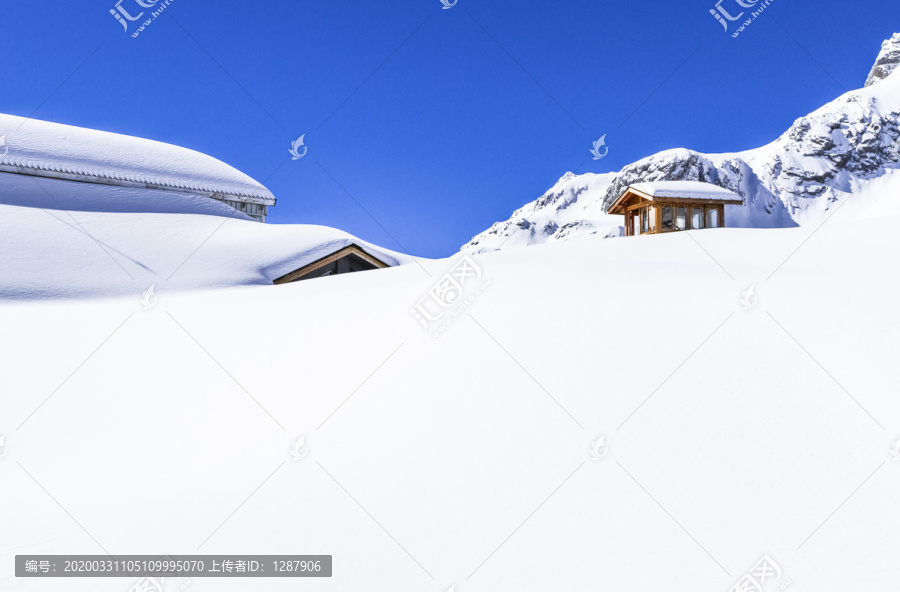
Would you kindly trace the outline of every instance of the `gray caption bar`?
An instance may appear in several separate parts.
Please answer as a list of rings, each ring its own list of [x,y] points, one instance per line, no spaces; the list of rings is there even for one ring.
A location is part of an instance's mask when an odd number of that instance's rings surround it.
[[[16,555],[15,560],[15,577],[143,577],[147,578],[180,577],[332,577],[332,555],[123,555],[119,556],[97,555]]]

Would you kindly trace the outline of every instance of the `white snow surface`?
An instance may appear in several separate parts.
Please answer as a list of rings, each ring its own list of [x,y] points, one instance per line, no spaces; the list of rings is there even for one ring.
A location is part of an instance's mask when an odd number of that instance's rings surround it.
[[[0,160],[0,167],[18,167],[35,169],[46,174],[63,173],[101,179],[129,182],[182,190],[229,194],[237,196],[273,200],[274,196],[265,187],[242,172],[208,155],[189,149],[151,140],[113,133],[4,114],[0,114],[0,137],[4,138],[8,151]]]
[[[0,175],[0,299],[66,299],[107,297],[139,294],[154,285],[157,292],[193,290],[255,284],[270,285],[272,280],[353,243],[392,266],[412,262],[412,257],[367,243],[341,230],[315,225],[274,225],[255,222],[220,201],[193,194],[90,184],[4,173]]]
[[[425,333],[408,312],[457,261],[425,261],[412,265],[278,286],[253,286],[192,292],[158,291],[158,305],[143,311],[138,296],[97,300],[0,303],[0,434],[6,436],[0,470],[0,589],[15,592],[127,592],[137,579],[16,579],[11,571],[15,554],[295,554],[332,554],[335,574],[330,579],[198,579],[166,582],[166,591],[291,591],[446,591],[729,590],[766,554],[782,569],[771,585],[827,592],[890,590],[899,581],[900,465],[890,451],[900,436],[900,365],[896,223],[900,175],[888,174],[869,185],[818,226],[774,229],[723,228],[607,241],[596,237],[474,256],[484,289],[437,339]],[[195,214],[86,214],[80,223],[111,249],[134,232],[169,270],[204,239],[202,232],[183,242],[172,238],[227,222],[191,260],[226,269],[241,247],[277,260],[259,245],[274,231],[287,243],[300,231]],[[80,256],[95,261],[86,273],[105,275],[107,257],[62,213],[6,206],[2,218],[17,216],[29,231],[4,236],[4,255],[72,235],[79,240],[37,252],[76,264]],[[37,277],[29,257],[17,254],[2,272]],[[301,436],[308,448],[298,461],[288,452]]]
[[[738,200],[742,197],[729,190],[710,183],[693,181],[659,181],[655,182],[638,183],[631,186],[635,189],[653,197],[687,198],[715,200]]]

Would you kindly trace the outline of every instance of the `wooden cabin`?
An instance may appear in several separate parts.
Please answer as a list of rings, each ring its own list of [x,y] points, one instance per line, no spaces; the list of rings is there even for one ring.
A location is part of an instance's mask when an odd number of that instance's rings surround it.
[[[633,236],[643,234],[654,234],[684,230],[725,227],[725,205],[743,205],[743,200],[740,195],[713,184],[693,181],[661,181],[634,184],[628,187],[608,209],[608,214],[622,214],[625,218],[625,236]]]
[[[283,284],[303,280],[334,275],[390,267],[387,263],[371,255],[354,243],[347,246],[303,266],[274,280],[273,284]]]

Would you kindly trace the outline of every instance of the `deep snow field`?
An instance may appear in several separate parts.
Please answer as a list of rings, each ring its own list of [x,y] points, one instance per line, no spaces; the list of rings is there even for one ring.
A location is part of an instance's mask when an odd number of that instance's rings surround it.
[[[766,554],[783,570],[765,589],[889,591],[900,581],[900,464],[889,451],[900,435],[900,321],[897,314],[900,174],[873,181],[822,225],[783,229],[717,229],[658,236],[609,239],[593,237],[477,255],[479,293],[467,292],[467,308],[437,338],[425,332],[410,311],[457,259],[408,263],[396,268],[274,286],[264,270],[302,251],[304,228],[271,226],[201,214],[75,212],[76,223],[60,210],[3,206],[0,367],[3,380],[0,426],[8,452],[0,461],[0,590],[127,592],[135,579],[15,579],[15,554],[332,554],[335,574],[330,579],[202,579],[168,584],[193,590],[488,591],[728,591]],[[144,309],[141,291],[188,258],[172,282],[156,281],[156,306]],[[290,447],[302,435],[308,447],[296,461]],[[229,222],[190,256],[223,219]],[[78,223],[107,248],[91,245]]]

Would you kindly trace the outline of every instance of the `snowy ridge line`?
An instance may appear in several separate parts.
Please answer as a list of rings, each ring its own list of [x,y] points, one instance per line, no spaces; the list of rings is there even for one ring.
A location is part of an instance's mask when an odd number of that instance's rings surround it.
[[[117,186],[182,191],[222,199],[232,197],[245,202],[275,206],[276,199],[269,190],[250,177],[218,159],[190,149],[148,139],[9,115],[0,114],[0,146],[3,152],[0,162],[0,171],[11,173]]]
[[[711,154],[684,148],[665,149],[610,173],[566,173],[544,195],[514,211],[511,216],[474,236],[461,250],[475,253],[561,241],[592,235],[608,238],[622,236],[621,218],[609,215],[607,210],[629,186],[644,183],[695,182],[693,193],[705,195],[722,189],[738,194],[745,204],[726,206],[726,224],[731,227],[782,228],[818,224],[863,186],[899,168],[897,148],[900,132],[900,34],[896,34],[884,44],[866,87],[845,93],[807,115],[796,119],[788,130],[767,145],[739,152]]]
[[[893,73],[900,65],[900,33],[895,33],[891,38],[883,42],[882,47],[875,64],[866,80],[865,87],[871,86],[885,79]]]

